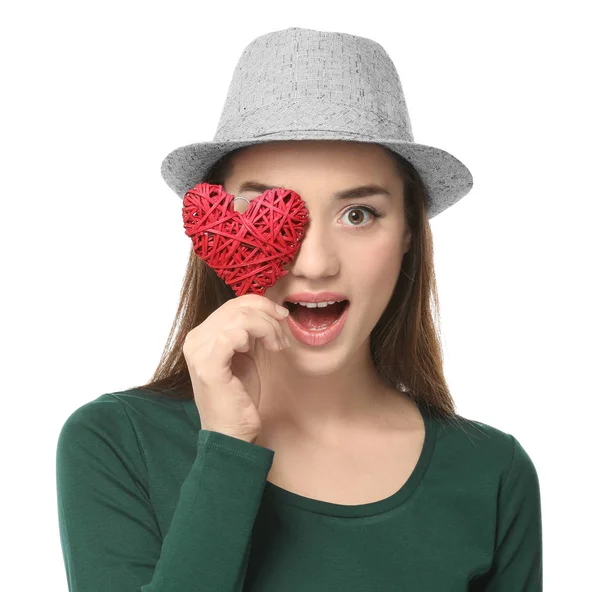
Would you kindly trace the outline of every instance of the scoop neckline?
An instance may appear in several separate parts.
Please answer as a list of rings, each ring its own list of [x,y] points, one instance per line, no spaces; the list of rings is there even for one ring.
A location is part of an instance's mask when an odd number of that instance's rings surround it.
[[[342,517],[365,517],[386,512],[395,508],[406,502],[417,488],[429,465],[433,451],[435,441],[436,423],[434,418],[428,408],[424,407],[420,402],[416,402],[424,422],[425,434],[424,441],[419,458],[411,474],[399,490],[386,498],[369,503],[353,505],[339,504],[322,500],[313,499],[285,489],[267,480],[265,483],[264,494],[267,499],[277,501],[319,514]]]

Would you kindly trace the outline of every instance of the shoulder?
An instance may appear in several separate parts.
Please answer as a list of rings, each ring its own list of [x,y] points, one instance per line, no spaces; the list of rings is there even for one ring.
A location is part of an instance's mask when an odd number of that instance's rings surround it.
[[[117,452],[128,448],[133,451],[137,445],[135,434],[131,421],[121,398],[112,393],[106,393],[81,405],[71,412],[64,421],[60,430],[57,443],[57,454],[60,459],[64,459],[107,451]]]
[[[529,475],[531,479],[536,480],[537,474],[533,460],[515,435],[490,424],[465,417],[457,414],[453,419],[435,420],[437,426],[436,449],[443,456],[476,470],[480,470],[482,474],[493,474],[503,480],[516,472]]]
[[[95,426],[109,429],[128,425],[132,426],[141,422],[152,422],[158,418],[162,421],[170,415],[180,416],[183,412],[181,402],[162,395],[141,389],[133,389],[102,394],[96,398],[83,404],[72,411],[65,421],[62,429],[73,429],[79,426]]]
[[[60,433],[59,440],[72,434],[75,436],[87,432],[93,432],[99,435],[105,430],[114,431],[115,427],[122,425],[127,423],[127,416],[122,402],[112,394],[103,394],[98,397],[81,405],[71,412],[63,423]]]
[[[159,438],[161,433],[168,433],[179,428],[186,417],[181,402],[141,389],[127,390],[103,394],[81,405],[71,412],[63,423],[59,433],[57,445],[59,455],[65,456],[73,453],[75,449],[93,451],[108,450],[118,454],[123,453],[141,460],[144,441],[152,436]]]

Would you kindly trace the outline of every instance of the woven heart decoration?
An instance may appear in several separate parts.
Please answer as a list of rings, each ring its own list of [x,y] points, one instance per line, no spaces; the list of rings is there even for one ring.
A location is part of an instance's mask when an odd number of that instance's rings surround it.
[[[185,232],[192,240],[195,253],[211,267],[232,289],[237,297],[249,292],[261,295],[279,279],[289,272],[282,269],[283,265],[293,260],[300,246],[309,214],[304,200],[292,190],[281,188],[269,189],[251,200],[245,212],[241,213],[234,210],[234,196],[225,191],[222,185],[199,183],[185,193],[182,212]]]

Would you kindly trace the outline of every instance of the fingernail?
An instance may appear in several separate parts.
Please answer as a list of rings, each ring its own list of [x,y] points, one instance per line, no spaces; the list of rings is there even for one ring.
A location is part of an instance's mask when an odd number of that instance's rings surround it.
[[[278,313],[283,316],[287,316],[289,314],[289,310],[285,307],[284,307],[277,305],[276,304],[276,308]]]
[[[287,346],[291,346],[291,342],[289,338],[288,339],[287,335],[284,335],[284,341]]]

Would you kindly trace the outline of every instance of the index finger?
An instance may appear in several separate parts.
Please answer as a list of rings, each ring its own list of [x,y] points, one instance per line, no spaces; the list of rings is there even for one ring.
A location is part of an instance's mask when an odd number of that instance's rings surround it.
[[[258,305],[259,309],[273,316],[284,318],[289,315],[289,309],[283,306],[277,304],[265,296],[254,294],[246,294],[235,298],[235,301],[239,303],[243,306],[245,306],[244,301],[249,301],[249,305],[255,307]]]

